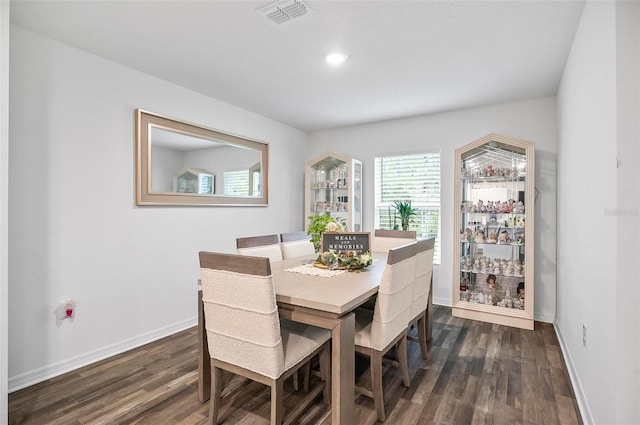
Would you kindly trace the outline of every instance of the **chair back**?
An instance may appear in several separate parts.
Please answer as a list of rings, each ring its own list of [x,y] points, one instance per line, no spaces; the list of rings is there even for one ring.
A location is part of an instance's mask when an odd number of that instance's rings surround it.
[[[265,257],[269,258],[271,262],[282,261],[282,252],[280,247],[279,238],[277,234],[270,235],[238,238],[236,239],[237,253],[241,255]]]
[[[397,247],[411,243],[416,241],[416,231],[391,230],[375,229],[374,234],[372,251],[379,252],[387,252],[391,249]]]
[[[377,350],[382,350],[396,337],[407,328],[411,311],[413,295],[413,286],[416,270],[416,243],[414,243],[391,249],[382,275],[375,306],[371,332],[371,347]]]
[[[413,290],[413,296],[410,319],[412,319],[425,312],[428,304],[429,294],[433,273],[433,262],[435,242],[435,238],[429,238],[420,240],[416,242],[416,259],[415,278]]]
[[[282,337],[269,258],[206,252],[199,253],[205,322],[209,351],[212,358],[236,365],[274,379],[278,378],[284,371],[284,358]]]
[[[280,234],[280,239],[281,241],[280,246],[282,253],[284,259],[304,256],[314,254],[315,250],[313,243],[310,240],[310,236],[304,231],[300,231],[298,232],[286,233]]]

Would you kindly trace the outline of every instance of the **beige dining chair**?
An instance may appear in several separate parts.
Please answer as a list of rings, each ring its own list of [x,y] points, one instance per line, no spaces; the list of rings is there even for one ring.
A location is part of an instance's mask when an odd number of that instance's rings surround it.
[[[292,423],[322,391],[325,404],[330,401],[330,331],[294,322],[280,322],[269,258],[206,252],[199,252],[205,325],[211,362],[211,397],[208,424],[217,424],[221,403],[222,383],[222,370],[271,386],[271,425],[281,425],[284,419],[283,408],[283,381],[316,355],[320,354],[320,367],[321,381],[288,416],[285,423]]]
[[[415,341],[419,343],[423,359],[427,359],[428,352],[427,347],[427,334],[426,332],[428,307],[430,291],[432,285],[433,273],[433,261],[435,242],[434,238],[418,240],[415,245],[416,257],[415,278],[414,282],[409,327],[416,327],[418,334],[417,339],[408,335],[408,340]]]
[[[416,241],[416,231],[391,230],[375,229],[374,234],[372,251],[377,252],[387,252],[392,248],[408,244]]]
[[[280,234],[280,246],[282,251],[282,255],[284,259],[299,257],[314,254],[315,250],[313,243],[310,240],[311,237],[304,231],[297,232],[285,233]]]
[[[382,363],[384,355],[393,347],[397,348],[397,359],[404,386],[408,387],[410,382],[409,376],[407,354],[407,328],[410,316],[413,296],[413,287],[416,270],[416,243],[389,249],[388,258],[381,279],[374,310],[360,308],[355,310],[355,352],[368,356],[370,360],[371,389],[357,387],[361,393],[374,399],[378,420],[382,421],[386,419],[382,381],[383,373]]]
[[[271,262],[282,261],[283,258],[278,235],[275,234],[271,235],[236,238],[237,253],[241,255],[250,256],[268,257]]]

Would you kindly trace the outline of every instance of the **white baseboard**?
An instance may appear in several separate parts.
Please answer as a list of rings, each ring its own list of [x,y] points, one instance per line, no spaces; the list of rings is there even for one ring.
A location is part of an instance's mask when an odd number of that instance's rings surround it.
[[[443,306],[448,307],[452,307],[452,303],[450,298],[443,298],[433,297],[432,301],[433,303],[434,304]]]
[[[8,389],[9,393],[19,390],[43,381],[69,372],[107,358],[141,346],[197,325],[197,317],[179,322],[123,341],[103,347],[72,358],[12,377],[8,378]]]
[[[569,351],[564,338],[557,321],[554,321],[554,327],[560,347],[571,382],[573,388],[583,425],[593,425],[594,423],[593,417],[590,411],[580,380],[576,371]]]

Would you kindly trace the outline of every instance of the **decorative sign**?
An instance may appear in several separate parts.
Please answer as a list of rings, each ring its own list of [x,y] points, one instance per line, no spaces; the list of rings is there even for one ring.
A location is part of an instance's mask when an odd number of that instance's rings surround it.
[[[365,252],[370,252],[370,242],[371,232],[355,232],[351,233],[343,232],[326,232],[322,234],[321,247],[322,253],[333,249],[338,254],[352,251],[358,254]]]

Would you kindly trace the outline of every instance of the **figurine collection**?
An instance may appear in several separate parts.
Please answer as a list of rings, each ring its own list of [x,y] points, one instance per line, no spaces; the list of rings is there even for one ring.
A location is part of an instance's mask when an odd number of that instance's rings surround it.
[[[519,177],[525,170],[519,171],[518,167],[498,167],[494,168],[493,165],[488,165],[483,168],[462,168],[461,173],[462,178],[469,179],[479,178],[498,177],[504,177],[513,179]]]
[[[506,230],[501,230],[501,227],[488,229],[489,236],[485,235],[485,231],[482,227],[478,227],[474,233],[469,227],[463,230],[460,230],[460,241],[465,242],[493,244],[524,245],[524,235],[522,231],[517,231],[511,234]]]
[[[460,283],[460,300],[480,304],[492,305],[500,307],[524,310],[525,306],[525,301],[524,282],[519,283],[516,291],[512,294],[511,288],[503,289],[501,285],[497,282],[497,277],[493,274],[489,274],[483,287],[472,289],[472,286],[466,277],[462,277]]]
[[[481,273],[489,273],[497,275],[522,277],[524,265],[520,260],[516,259],[513,260],[505,259],[490,258],[482,255],[477,257],[469,256],[465,256],[461,258],[460,271],[464,272]]]
[[[489,201],[485,204],[483,200],[479,200],[476,205],[473,201],[463,201],[461,207],[461,212],[474,213],[501,213],[524,214],[525,208],[522,201],[517,201],[510,199],[504,202],[498,201]]]

